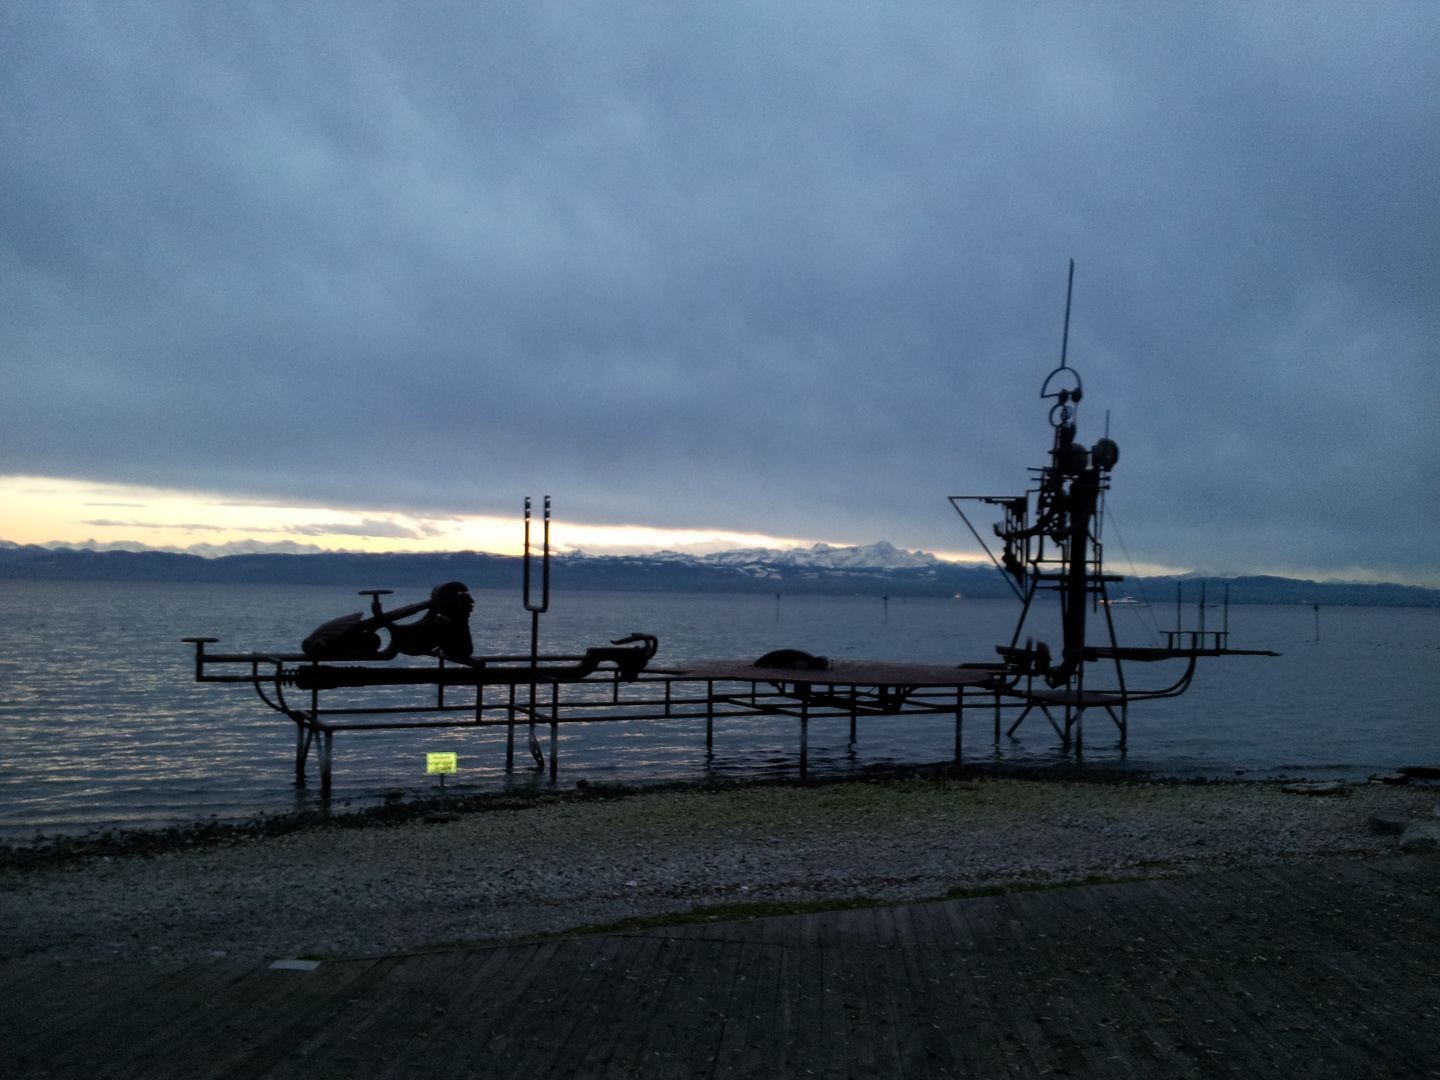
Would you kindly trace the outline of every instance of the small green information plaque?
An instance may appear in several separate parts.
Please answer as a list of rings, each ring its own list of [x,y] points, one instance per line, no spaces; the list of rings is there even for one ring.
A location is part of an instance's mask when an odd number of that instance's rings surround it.
[[[457,772],[457,754],[453,752],[443,752],[439,753],[427,753],[427,774],[453,774]]]

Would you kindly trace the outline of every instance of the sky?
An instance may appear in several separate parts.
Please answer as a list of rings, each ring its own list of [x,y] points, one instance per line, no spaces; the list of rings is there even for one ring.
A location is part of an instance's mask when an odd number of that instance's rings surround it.
[[[606,548],[890,543],[957,556],[978,554],[945,496],[1020,493],[1051,439],[1038,388],[1059,359],[1068,259],[1077,262],[1068,358],[1084,379],[1081,441],[1110,432],[1120,447],[1106,528],[1136,563],[1186,570],[1440,584],[1440,9],[1431,3],[691,3],[164,3],[7,0],[0,19],[0,540],[282,544],[375,550],[513,546],[521,499],[550,494],[574,544]]]

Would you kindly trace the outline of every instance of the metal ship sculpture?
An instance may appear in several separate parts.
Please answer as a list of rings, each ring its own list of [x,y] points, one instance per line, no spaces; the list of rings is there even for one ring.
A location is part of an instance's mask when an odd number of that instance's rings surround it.
[[[1049,464],[1033,469],[1033,486],[1020,496],[951,496],[949,501],[1023,604],[1010,644],[996,647],[1004,662],[994,668],[1005,684],[1002,696],[1019,703],[1021,713],[1008,730],[1012,734],[1033,710],[1040,709],[1068,745],[1086,709],[1102,708],[1118,726],[1122,745],[1128,736],[1128,705],[1134,701],[1178,696],[1188,690],[1199,658],[1232,655],[1279,655],[1269,651],[1229,649],[1227,585],[1221,630],[1205,630],[1206,605],[1202,583],[1198,628],[1185,630],[1177,592],[1177,624],[1162,647],[1120,647],[1112,613],[1113,606],[1149,606],[1129,596],[1111,600],[1107,587],[1125,579],[1104,569],[1103,526],[1111,474],[1119,459],[1119,445],[1106,434],[1088,448],[1078,439],[1078,411],[1085,392],[1078,372],[1068,365],[1068,337],[1074,274],[1073,259],[1070,264],[1060,365],[1043,380],[1040,399],[1053,402],[1048,415],[1053,432]],[[1058,658],[1047,642],[1019,641],[1036,601],[1051,591],[1059,597],[1062,639]],[[1187,661],[1182,673],[1169,684],[1142,689],[1127,679],[1125,664],[1178,660]],[[999,507],[1004,515],[993,531],[1004,544],[998,560],[960,505],[966,500]],[[1103,665],[1114,678],[1110,687],[1087,686],[1087,665]],[[1090,644],[1087,622],[1103,613],[1106,644]],[[1057,723],[1052,708],[1063,712],[1063,727]]]
[[[799,772],[807,773],[809,723],[847,717],[853,745],[859,719],[954,715],[954,761],[960,762],[965,714],[979,708],[993,717],[994,741],[999,745],[1005,712],[1015,714],[1009,734],[1036,710],[1048,719],[1066,749],[1081,750],[1085,712],[1103,709],[1127,741],[1129,703],[1179,695],[1189,688],[1199,657],[1277,654],[1229,648],[1228,597],[1220,630],[1205,630],[1203,591],[1197,628],[1185,629],[1177,592],[1177,624],[1162,647],[1121,647],[1111,608],[1132,598],[1110,599],[1107,587],[1124,579],[1103,568],[1104,501],[1120,450],[1107,434],[1087,448],[1078,438],[1078,409],[1084,395],[1081,377],[1067,362],[1073,266],[1071,261],[1060,365],[1041,384],[1054,434],[1048,464],[1034,470],[1031,488],[1016,496],[951,496],[950,501],[1022,603],[1011,641],[997,646],[998,660],[954,666],[832,660],[785,647],[753,660],[717,660],[666,668],[651,665],[660,645],[655,635],[637,631],[576,654],[541,654],[540,617],[550,604],[550,497],[544,499],[538,597],[532,572],[532,501],[524,501],[523,607],[531,616],[530,652],[517,655],[474,655],[469,623],[474,601],[463,582],[436,585],[429,599],[385,610],[386,589],[361,590],[371,598],[370,611],[333,618],[306,636],[298,652],[207,653],[215,637],[193,637],[196,682],[250,684],[263,702],[296,725],[296,781],[303,784],[312,749],[318,759],[322,793],[332,786],[333,736],[340,731],[504,726],[507,769],[514,769],[516,725],[528,727],[528,749],[538,772],[548,764],[536,730],[549,726],[548,772],[556,779],[561,724],[686,719],[705,720],[707,755],[713,751],[715,719],[787,716],[799,721]],[[1037,604],[1049,592],[1059,600],[1061,636],[1058,649],[1023,635]],[[998,507],[1003,516],[993,530],[1003,546],[997,559],[963,510],[965,501]],[[1161,685],[1140,687],[1127,672],[1127,665],[1183,660],[1183,671]],[[401,704],[357,696],[356,690],[411,687],[417,696]],[[1104,633],[1092,644],[1089,625],[1103,616]],[[402,656],[426,661],[391,663]]]

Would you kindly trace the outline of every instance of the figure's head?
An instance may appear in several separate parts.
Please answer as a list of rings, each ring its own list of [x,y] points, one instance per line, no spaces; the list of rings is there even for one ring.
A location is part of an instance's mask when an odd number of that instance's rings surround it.
[[[474,609],[474,601],[465,584],[453,581],[439,585],[432,589],[431,600],[431,613],[438,615],[442,615],[459,620],[467,620]]]

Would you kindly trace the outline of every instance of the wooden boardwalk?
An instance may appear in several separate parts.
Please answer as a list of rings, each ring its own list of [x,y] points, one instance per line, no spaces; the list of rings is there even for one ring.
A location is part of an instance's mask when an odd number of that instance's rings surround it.
[[[129,965],[0,968],[0,1075],[7,1078],[510,1077],[1183,1077],[1440,1077],[1440,862],[1430,857],[1363,861],[1333,860],[1143,883],[1054,889],[970,899],[328,963],[309,973],[219,961],[166,970]]]

